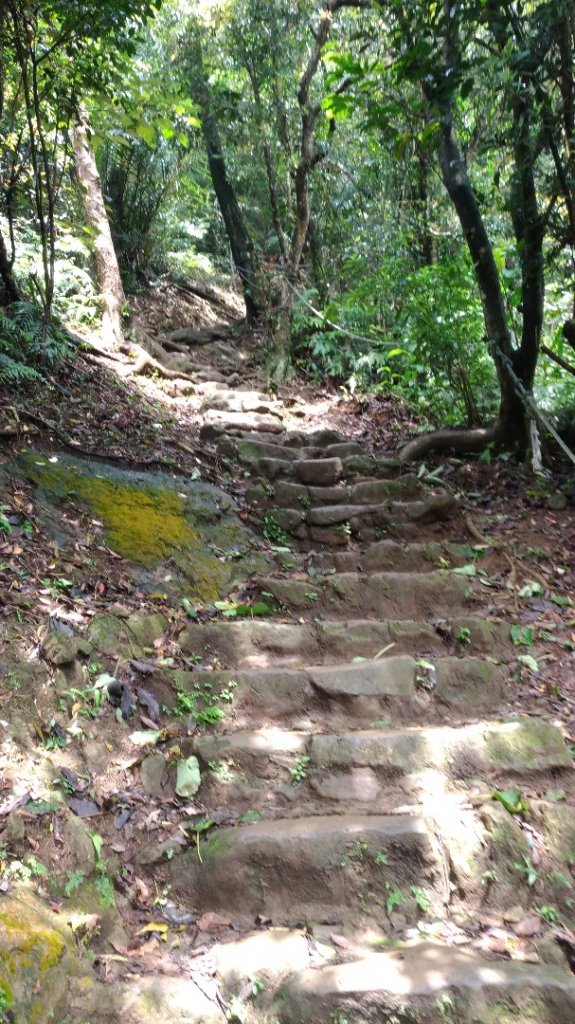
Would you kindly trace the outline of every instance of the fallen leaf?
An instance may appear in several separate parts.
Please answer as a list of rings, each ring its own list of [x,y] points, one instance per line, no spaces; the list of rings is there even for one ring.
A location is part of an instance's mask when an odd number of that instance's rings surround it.
[[[160,922],[148,922],[134,934],[139,935],[143,935],[149,933],[158,933],[165,934],[168,932],[169,928],[168,924]]]
[[[197,925],[200,930],[211,934],[221,934],[225,932],[232,926],[229,920],[214,912],[206,912],[196,921]]]
[[[79,817],[84,818],[92,817],[102,813],[101,807],[94,801],[88,799],[76,798],[72,797],[67,800],[68,807]]]

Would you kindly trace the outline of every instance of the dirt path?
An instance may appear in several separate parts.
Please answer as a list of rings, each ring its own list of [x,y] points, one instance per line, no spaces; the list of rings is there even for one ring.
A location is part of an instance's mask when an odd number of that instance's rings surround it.
[[[92,773],[100,757],[102,779],[114,763],[114,783],[96,794],[103,850],[77,825],[74,841],[103,894],[110,879],[103,857],[120,857],[115,894],[128,937],[101,919],[98,952],[80,942],[76,967],[58,949],[68,992],[63,1009],[38,967],[39,1020],[57,1007],[64,1021],[95,1024],[165,1022],[283,1024],[571,1024],[575,1018],[575,980],[568,966],[575,961],[575,826],[573,760],[561,728],[545,716],[517,715],[517,662],[532,671],[539,653],[502,614],[497,598],[497,563],[505,557],[471,537],[456,496],[428,486],[388,454],[376,457],[335,429],[315,429],[309,416],[301,428],[284,404],[252,390],[228,389],[221,381],[202,398],[200,441],[236,472],[246,503],[243,515],[267,548],[266,569],[253,576],[209,617],[192,609],[185,628],[172,629],[170,649],[160,615],[140,620],[117,606],[93,625],[88,639],[100,656],[119,659],[122,623],[129,623],[131,663],[145,693],[142,735],[129,743],[122,719],[122,692],[117,692],[116,726],[85,732],[83,755]],[[0,963],[12,989],[18,988],[10,966],[16,925],[25,930],[28,913],[40,914],[33,891],[0,896]],[[71,638],[56,631],[47,660],[68,667],[82,652],[62,653]],[[76,800],[92,797],[84,788],[70,760],[67,779]],[[178,692],[179,718],[159,714],[170,689]],[[15,807],[4,843],[23,841]],[[136,771],[139,789],[126,796],[118,779]],[[31,995],[24,1014],[13,1016],[7,1001],[4,1020],[32,1021]],[[531,596],[554,605],[542,583]],[[169,663],[176,646],[186,670]],[[125,812],[138,798],[141,812]],[[99,983],[89,975],[95,959]]]

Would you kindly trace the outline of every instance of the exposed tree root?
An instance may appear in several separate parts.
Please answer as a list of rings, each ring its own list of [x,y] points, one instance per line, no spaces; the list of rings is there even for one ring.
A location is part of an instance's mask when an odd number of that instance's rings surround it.
[[[432,432],[416,438],[406,444],[399,453],[400,462],[416,461],[431,451],[442,454],[458,454],[466,452],[483,450],[488,444],[502,439],[502,431],[500,425],[497,420],[492,426],[484,428],[462,429],[448,429]]]
[[[150,355],[141,345],[133,344],[130,350],[137,355],[135,364],[126,368],[123,373],[124,376],[133,376],[141,374],[145,368],[149,368],[157,372],[167,379],[173,380],[177,379],[189,381],[193,383],[197,383],[194,377],[179,370],[172,370],[163,365],[162,362]]]

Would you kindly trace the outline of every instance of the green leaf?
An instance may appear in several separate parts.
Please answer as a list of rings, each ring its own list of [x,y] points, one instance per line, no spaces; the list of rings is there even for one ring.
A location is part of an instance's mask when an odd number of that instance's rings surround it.
[[[162,735],[162,730],[145,730],[135,732],[130,735],[130,741],[137,746],[145,746],[149,744],[154,745],[158,743]]]
[[[570,597],[563,595],[552,594],[549,599],[556,605],[561,607],[570,605],[572,603]]]
[[[538,663],[532,656],[528,655],[518,655],[517,660],[526,667],[535,673],[539,672],[539,667]]]
[[[492,794],[492,799],[500,802],[509,813],[516,814],[526,813],[529,809],[529,804],[524,799],[519,792],[514,790],[502,791],[495,789]]]
[[[194,796],[198,791],[201,785],[201,775],[198,758],[193,755],[186,759],[182,759],[177,762],[177,771],[175,792],[180,796],[189,798]]]
[[[453,574],[466,576],[473,577],[477,575],[477,569],[474,563],[470,563],[470,564],[450,570]]]
[[[540,595],[544,593],[544,589],[542,585],[534,581],[528,581],[518,592],[518,596],[522,598],[529,598],[536,595]]]
[[[181,599],[181,605],[189,618],[198,618],[198,612],[192,604],[189,599],[185,597]]]
[[[103,839],[99,834],[95,833],[88,832],[88,836],[89,835],[95,850],[96,858],[97,862],[101,861],[101,854],[103,843]]]
[[[524,627],[518,624],[512,626],[510,629],[510,637],[515,647],[523,645],[528,646],[532,645],[534,640],[534,630],[530,627]]]
[[[56,812],[60,809],[60,804],[51,801],[39,799],[40,800],[32,800],[24,805],[23,810],[28,813],[39,816]]]
[[[141,120],[136,126],[135,131],[138,137],[144,140],[148,145],[152,146],[155,139],[155,132],[154,127]]]
[[[271,610],[269,606],[264,602],[255,602],[251,607],[251,612],[254,616],[258,616],[270,614]]]

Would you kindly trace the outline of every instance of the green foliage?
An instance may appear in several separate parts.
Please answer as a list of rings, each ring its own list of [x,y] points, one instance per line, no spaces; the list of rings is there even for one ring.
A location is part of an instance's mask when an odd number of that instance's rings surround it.
[[[321,316],[312,313],[302,300],[296,308],[294,327],[298,338],[296,349],[299,365],[317,379],[325,375],[361,388],[392,390],[408,399],[411,407],[434,423],[454,424],[464,422],[472,425],[492,415],[495,410],[496,391],[491,361],[485,345],[482,313],[470,264],[463,256],[445,258],[441,263],[409,269],[409,262],[397,257],[385,262],[377,274],[373,275],[358,254],[344,264],[345,272],[359,281],[355,287],[339,295],[326,306]],[[302,298],[314,304],[315,294],[306,293]],[[327,322],[338,325],[338,330],[327,326]]]
[[[62,361],[68,351],[65,335],[55,324],[47,325],[41,308],[29,302],[19,302],[0,311],[0,383],[17,384],[41,378],[42,370]]]

